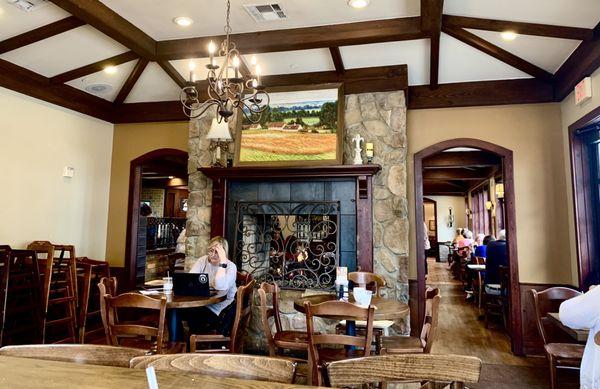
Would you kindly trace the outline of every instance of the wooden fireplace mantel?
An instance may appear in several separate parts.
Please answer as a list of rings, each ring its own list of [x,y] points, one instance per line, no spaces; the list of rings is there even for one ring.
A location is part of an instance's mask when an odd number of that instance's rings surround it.
[[[262,167],[238,167],[226,168],[202,167],[197,169],[213,181],[212,195],[211,218],[211,236],[226,236],[226,227],[228,188],[228,182],[233,181],[304,181],[317,180],[356,179],[356,230],[361,239],[357,239],[357,265],[364,271],[373,271],[373,230],[372,177],[381,170],[381,166],[374,164],[361,165],[306,166],[300,167],[278,167],[274,166]],[[369,240],[364,237],[371,237]]]

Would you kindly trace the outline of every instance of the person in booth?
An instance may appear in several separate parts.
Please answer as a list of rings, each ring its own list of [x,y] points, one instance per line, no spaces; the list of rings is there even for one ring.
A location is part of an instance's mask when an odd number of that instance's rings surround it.
[[[233,262],[228,259],[228,243],[226,239],[217,235],[209,241],[208,250],[207,254],[197,259],[191,268],[190,273],[208,273],[210,287],[217,291],[217,295],[226,296],[225,300],[199,309],[187,318],[190,329],[196,333],[201,333],[206,331],[215,329],[221,332],[225,335],[229,335],[235,316],[235,306],[234,302],[237,289],[236,284],[237,267]]]

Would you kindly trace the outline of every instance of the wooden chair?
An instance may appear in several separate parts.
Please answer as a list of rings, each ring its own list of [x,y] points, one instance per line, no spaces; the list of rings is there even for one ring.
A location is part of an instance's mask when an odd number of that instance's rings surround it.
[[[552,342],[545,327],[546,323],[550,326],[552,324],[546,322],[550,320],[546,317],[548,312],[558,312],[560,304],[566,300],[580,295],[582,293],[573,289],[562,287],[552,287],[540,292],[531,289],[536,315],[536,323],[541,338],[543,342],[550,369],[550,383],[551,389],[557,388],[557,368],[561,367],[574,368],[579,368],[585,346],[571,343],[556,343]]]
[[[172,253],[167,256],[168,263],[169,267],[169,271],[171,275],[176,271],[180,270],[183,271],[185,267],[177,266],[176,265],[177,261],[181,259],[185,259],[185,254],[183,253]]]
[[[105,335],[106,339],[106,344],[111,344],[108,323],[108,313],[106,307],[106,301],[104,296],[116,296],[118,288],[117,287],[117,277],[102,277],[97,285],[99,291],[98,296],[100,313]]]
[[[0,356],[5,356],[36,359],[41,360],[47,360],[76,363],[120,367],[128,367],[132,358],[146,355],[144,351],[139,349],[122,347],[117,347],[102,345],[91,345],[66,344],[62,345],[32,345],[8,346],[0,348]]]
[[[237,287],[241,286],[245,286],[249,284],[252,280],[252,276],[250,273],[243,271],[242,272],[238,271],[236,275],[236,285]]]
[[[307,351],[308,349],[308,334],[304,331],[283,330],[279,310],[279,287],[275,284],[271,284],[263,282],[258,290],[260,302],[261,317],[264,334],[268,341],[269,355],[272,357],[282,355],[281,350],[285,349]],[[271,332],[271,327],[269,320],[272,316],[275,326],[275,333]],[[267,295],[271,295],[272,301],[272,307],[268,307]]]
[[[158,355],[138,357],[131,359],[130,368],[143,369],[151,366],[160,371],[183,372],[201,374],[216,377],[236,378],[241,379],[273,382],[290,384],[294,381],[296,365],[294,362],[284,359],[259,356],[235,354],[173,354],[169,355]]]
[[[428,288],[426,292],[426,302],[424,323],[421,332],[420,337],[396,336],[383,337],[381,354],[391,354],[430,353],[434,341],[436,337],[439,313],[439,305],[441,300],[441,296],[439,288],[432,289]]]
[[[206,352],[210,353],[218,352],[239,353],[243,352],[243,339],[250,320],[252,308],[252,295],[254,286],[257,281],[251,280],[247,285],[243,285],[238,287],[236,295],[236,306],[235,317],[231,332],[229,336],[221,334],[194,334],[190,336],[190,350],[192,353],[197,352]],[[223,348],[203,350],[197,350],[197,343],[211,344],[221,344]]]
[[[435,355],[431,354],[425,355],[407,354],[409,355],[390,355],[374,356],[338,361],[327,364],[326,369],[328,384],[332,387],[360,387],[374,383],[384,383],[396,381],[428,382],[420,387],[423,388],[446,387],[447,382],[451,382],[450,389],[465,388],[464,383],[475,383],[479,382],[482,365],[482,361],[478,358],[470,356],[454,355]],[[435,383],[444,383],[436,387]]]
[[[509,301],[508,297],[510,281],[509,278],[509,268],[506,266],[499,266],[499,270],[500,284],[487,284],[487,286],[498,290],[500,294],[492,294],[485,291],[485,285],[483,285],[484,290],[484,294],[483,298],[484,302],[484,307],[485,327],[488,328],[490,320],[489,321],[490,316],[501,317],[505,329],[509,329],[508,322],[508,309]]]
[[[101,319],[101,309],[99,288],[92,288],[92,284],[97,284],[103,277],[110,277],[110,268],[108,262],[93,260],[86,257],[78,257],[76,260],[78,275],[79,307],[79,314],[78,318],[79,328],[79,343],[85,343],[86,337],[91,338],[96,334],[104,331],[103,323]]]
[[[78,338],[77,331],[77,302],[75,274],[75,260],[73,246],[55,245],[47,241],[34,241],[28,245],[28,249],[36,251],[40,276],[42,280],[42,295],[44,326],[44,343],[77,343]],[[70,258],[63,258],[68,251]],[[60,253],[59,257],[55,257],[55,253]],[[59,251],[55,251],[56,246]]]
[[[381,289],[385,287],[386,283],[384,278],[374,273],[368,272],[350,272],[347,276],[348,280],[353,283],[354,287],[363,287],[369,290],[373,290],[374,295],[381,296]]]
[[[144,349],[151,353],[156,353],[161,354],[170,351],[178,352],[180,348],[181,344],[170,344],[166,342],[165,331],[165,322],[167,302],[165,297],[157,299],[136,293],[126,293],[113,297],[108,295],[104,295],[106,307],[110,345],[115,346],[124,346]],[[121,317],[135,313],[139,317],[139,310],[149,311],[153,311],[157,319],[157,325],[153,326],[148,321],[140,322],[119,320]]]
[[[4,252],[2,264],[2,323],[0,339],[2,345],[33,343],[43,343],[44,323],[43,317],[44,307],[40,293],[40,281],[39,266],[36,252],[31,250],[13,250]]]
[[[323,366],[327,362],[362,356],[370,356],[373,324],[374,307],[363,308],[351,303],[340,301],[327,301],[319,304],[313,305],[309,302],[304,303],[307,325],[310,372],[312,379],[312,384],[316,386],[322,385],[323,381]],[[355,336],[340,334],[323,334],[315,332],[314,319],[315,316],[321,316],[339,318],[350,320],[365,320],[367,324],[365,334]],[[333,348],[323,347],[323,345],[338,345],[351,346],[344,348]]]

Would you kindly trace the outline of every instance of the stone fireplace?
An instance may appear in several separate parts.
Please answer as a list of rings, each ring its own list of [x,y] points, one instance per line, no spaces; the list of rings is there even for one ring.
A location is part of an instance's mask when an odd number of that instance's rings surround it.
[[[345,105],[344,162],[352,163],[351,138],[358,133],[374,145],[373,165],[296,168],[205,168],[211,163],[206,136],[214,113],[210,112],[190,123],[189,154],[189,189],[186,254],[188,267],[196,257],[206,254],[206,245],[211,235],[224,235],[231,242],[230,257],[242,269],[252,272],[257,280],[278,282],[283,288],[281,306],[284,328],[305,329],[304,315],[293,310],[293,300],[304,294],[318,293],[331,288],[336,266],[347,266],[350,272],[358,268],[378,273],[386,279],[387,287],[382,291],[386,297],[408,302],[408,216],[406,192],[406,105],[403,91],[347,95]],[[249,349],[265,349],[258,310],[255,310],[249,333]],[[397,321],[393,331],[407,335],[409,319]],[[331,326],[336,324],[322,320],[320,326]],[[232,123],[230,127],[234,138],[236,125]]]

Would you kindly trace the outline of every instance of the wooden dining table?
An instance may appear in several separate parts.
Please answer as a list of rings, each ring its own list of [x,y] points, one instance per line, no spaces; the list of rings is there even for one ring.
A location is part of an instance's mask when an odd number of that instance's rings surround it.
[[[180,310],[185,309],[202,307],[211,305],[225,300],[226,296],[225,292],[217,294],[210,294],[212,295],[207,297],[199,296],[183,296],[172,294],[167,294],[160,292],[159,293],[146,295],[149,297],[159,299],[165,297],[167,301],[167,319],[168,323],[169,339],[173,341],[181,341],[182,330],[181,325],[181,317]]]
[[[589,336],[589,329],[574,329],[563,324],[560,319],[559,313],[555,312],[549,312],[547,315],[549,322],[556,326],[566,333],[578,342],[586,343]]]
[[[145,370],[116,367],[32,359],[0,356],[0,388],[15,389],[107,389],[111,388],[136,389],[148,389],[148,383]],[[258,388],[273,389],[277,388],[292,389],[309,388],[305,386],[269,382],[218,377],[189,373],[156,371],[157,380],[159,389],[178,389],[182,388],[215,389],[251,389]]]

